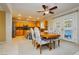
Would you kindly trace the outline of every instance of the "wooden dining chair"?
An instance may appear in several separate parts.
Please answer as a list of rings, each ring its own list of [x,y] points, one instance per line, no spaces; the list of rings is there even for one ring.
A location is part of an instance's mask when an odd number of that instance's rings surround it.
[[[31,27],[30,29],[32,37],[32,45],[33,43],[35,47],[35,43],[36,39],[35,41],[34,31]]]
[[[43,40],[40,35],[40,30],[36,27],[34,28],[36,39],[36,46],[38,46],[39,44],[40,50],[40,55],[42,52],[42,47],[44,44],[48,44],[49,42],[49,40]]]

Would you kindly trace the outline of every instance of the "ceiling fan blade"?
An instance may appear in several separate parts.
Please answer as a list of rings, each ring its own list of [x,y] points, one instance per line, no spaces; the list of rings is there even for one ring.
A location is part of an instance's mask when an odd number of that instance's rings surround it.
[[[36,11],[39,12],[45,12],[43,11]]]
[[[57,8],[57,6],[55,6],[51,8],[48,10],[52,10]]]
[[[46,5],[42,5],[42,6],[44,9],[45,11],[47,7]]]
[[[53,14],[55,13],[50,11],[49,13]]]
[[[45,12],[43,11],[36,11],[39,12]]]

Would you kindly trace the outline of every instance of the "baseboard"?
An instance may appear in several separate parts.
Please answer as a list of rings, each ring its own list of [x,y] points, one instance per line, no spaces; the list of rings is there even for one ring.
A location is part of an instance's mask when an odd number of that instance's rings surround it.
[[[72,43],[79,45],[79,43],[70,41],[62,39],[64,40],[61,41],[64,41]]]
[[[0,44],[3,44],[7,42],[5,40],[4,42],[0,42]]]

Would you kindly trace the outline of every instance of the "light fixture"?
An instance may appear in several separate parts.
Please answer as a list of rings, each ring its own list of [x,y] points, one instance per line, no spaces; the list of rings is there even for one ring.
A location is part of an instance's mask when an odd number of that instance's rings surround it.
[[[45,10],[45,14],[48,14],[49,13],[48,9],[46,12]]]
[[[36,19],[41,19],[39,17]]]
[[[21,20],[21,17],[17,17],[17,19]]]
[[[19,14],[18,13],[18,17],[21,17],[23,15]]]
[[[18,20],[21,20],[22,19],[22,15],[20,14],[18,14],[17,17]]]
[[[32,16],[29,16],[29,18],[32,18]]]
[[[25,19],[28,20],[30,19]]]

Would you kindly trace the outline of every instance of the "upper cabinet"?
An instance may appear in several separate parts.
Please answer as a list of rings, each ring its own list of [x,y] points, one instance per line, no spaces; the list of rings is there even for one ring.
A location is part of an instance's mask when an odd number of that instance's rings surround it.
[[[35,25],[40,28],[40,21],[36,21],[35,23],[37,23]]]
[[[47,27],[48,25],[48,21],[46,20],[44,20],[44,26]]]

